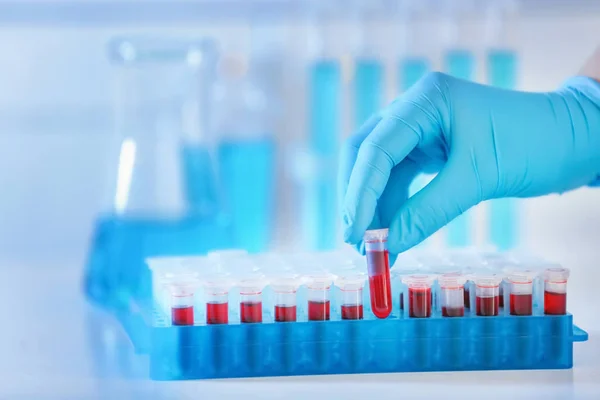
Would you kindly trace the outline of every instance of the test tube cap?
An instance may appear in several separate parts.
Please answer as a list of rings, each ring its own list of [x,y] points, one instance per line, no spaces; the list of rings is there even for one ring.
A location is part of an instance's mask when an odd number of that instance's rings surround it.
[[[410,287],[431,287],[436,279],[436,275],[430,274],[411,274],[413,275],[403,276],[402,278],[402,282]]]
[[[543,274],[545,281],[555,283],[562,283],[567,281],[570,275],[570,271],[568,268],[564,268],[557,265],[558,266],[554,266],[546,268]]]
[[[298,290],[299,286],[303,284],[304,280],[302,276],[294,271],[289,270],[287,271],[281,271],[270,273],[267,277],[268,281],[272,288],[276,292],[294,292]]]
[[[314,269],[316,270],[306,271],[303,275],[307,287],[313,289],[328,289],[333,283],[335,276],[327,271],[320,269]]]
[[[386,229],[381,229],[367,230],[364,235],[363,240],[366,242],[378,242],[387,241],[388,236],[389,232],[389,229],[385,228]]]
[[[501,275],[493,273],[477,273],[472,276],[472,279],[477,286],[482,287],[494,287],[499,286],[503,279]]]
[[[201,282],[206,289],[206,290],[214,293],[219,292],[227,293],[235,283],[235,282],[230,273],[221,271],[212,271],[204,274],[200,277]]]
[[[367,277],[367,275],[362,271],[356,268],[340,272],[335,278],[334,284],[342,290],[346,291],[350,291],[362,289],[364,287]]]
[[[438,280],[440,287],[445,288],[459,288],[464,286],[467,280],[463,274],[455,272],[445,273],[439,276]]]
[[[238,286],[240,290],[240,293],[246,294],[251,293],[260,293],[268,283],[267,277],[263,274],[259,272],[248,272],[241,274],[237,274],[234,285]]]
[[[513,268],[509,267],[505,269],[506,281],[513,283],[522,284],[531,283],[539,274],[539,272],[534,270]]]

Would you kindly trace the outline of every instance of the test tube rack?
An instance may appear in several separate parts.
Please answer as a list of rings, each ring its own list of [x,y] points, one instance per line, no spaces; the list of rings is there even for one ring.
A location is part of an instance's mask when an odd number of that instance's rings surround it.
[[[393,290],[394,310],[387,319],[376,319],[366,301],[364,320],[342,320],[338,312],[332,311],[330,321],[307,321],[306,311],[300,306],[297,322],[276,323],[266,306],[262,324],[241,324],[234,319],[227,325],[172,326],[167,316],[161,311],[154,311],[146,345],[150,356],[150,378],[157,380],[202,379],[221,378],[361,373],[540,369],[567,369],[573,367],[573,343],[587,340],[588,334],[573,323],[573,315],[543,315],[543,296],[535,293],[532,316],[511,316],[507,308],[501,308],[498,316],[484,317],[475,315],[475,298],[471,295],[471,307],[465,310],[465,317],[442,317],[439,306],[434,307],[430,318],[410,318],[406,307],[400,308],[400,292],[404,298],[403,304],[408,304],[407,288],[403,285],[396,285]],[[434,305],[438,303],[439,288],[433,287]],[[365,300],[369,298],[368,283],[364,289]],[[305,300],[301,289],[299,293],[299,305]],[[509,305],[509,294],[504,292],[504,303]],[[332,310],[338,309],[339,304],[332,304]]]
[[[572,315],[552,316],[520,316],[477,317],[468,312],[463,318],[444,318],[435,315],[426,319],[408,318],[393,316],[383,320],[369,319],[352,321],[338,320],[311,322],[273,323],[187,326],[169,326],[160,320],[151,328],[150,377],[156,380],[169,380],[331,374],[397,372],[540,369],[567,369],[573,367],[573,343],[587,340],[587,333],[573,324]]]

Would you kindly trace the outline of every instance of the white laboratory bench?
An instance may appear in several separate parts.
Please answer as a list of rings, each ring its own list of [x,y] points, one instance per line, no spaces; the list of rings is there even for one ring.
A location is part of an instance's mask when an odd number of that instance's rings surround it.
[[[245,398],[278,399],[284,396],[288,399],[324,398],[333,399],[418,399],[422,398],[477,399],[600,399],[600,333],[590,332],[590,341],[575,344],[574,355],[575,366],[572,370],[464,372],[458,373],[416,373],[293,377],[202,381],[156,382],[148,380],[144,356],[134,356],[125,334],[118,323],[108,314],[88,304],[80,293],[80,268],[27,268],[16,265],[2,265],[3,277],[0,281],[0,297],[4,316],[0,333],[0,399],[125,399],[134,398],[155,399],[236,399]]]

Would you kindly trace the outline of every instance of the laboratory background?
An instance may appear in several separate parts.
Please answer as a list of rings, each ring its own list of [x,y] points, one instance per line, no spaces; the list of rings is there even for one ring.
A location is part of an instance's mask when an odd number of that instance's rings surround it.
[[[443,393],[448,386],[470,393],[484,393],[486,381],[500,395],[516,391],[528,397],[547,392],[550,398],[600,398],[599,343],[600,315],[595,307],[600,281],[600,189],[587,188],[538,198],[493,200],[478,205],[422,243],[417,250],[434,252],[472,247],[533,253],[570,269],[568,308],[578,326],[590,333],[590,341],[574,346],[575,371],[496,372],[488,375],[388,374],[380,376],[310,377],[248,381],[192,381],[158,384],[148,379],[147,360],[136,354],[116,312],[150,290],[147,257],[200,255],[218,249],[243,249],[252,254],[344,250],[336,182],[339,147],[369,116],[395,99],[429,71],[441,71],[458,77],[510,89],[551,92],[576,73],[600,42],[600,1],[588,0],[426,0],[321,0],[87,0],[0,0],[0,260],[3,325],[0,335],[0,398],[188,398],[204,392],[205,396],[275,398],[280,389],[304,398],[311,393],[333,396],[351,386],[350,398],[361,398],[386,388],[380,396],[391,396],[397,383],[414,396]],[[433,177],[420,175],[412,185],[415,193]]]

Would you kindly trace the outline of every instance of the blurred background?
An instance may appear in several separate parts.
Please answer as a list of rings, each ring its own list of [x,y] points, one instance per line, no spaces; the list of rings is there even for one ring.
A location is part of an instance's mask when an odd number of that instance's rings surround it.
[[[0,262],[4,270],[34,279],[50,272],[56,277],[69,270],[68,280],[52,279],[52,286],[69,287],[81,279],[87,296],[98,304],[127,301],[113,296],[120,284],[144,279],[143,258],[154,255],[199,254],[215,248],[240,247],[253,252],[272,250],[329,250],[341,245],[336,193],[337,154],[343,140],[372,113],[406,90],[427,71],[436,70],[505,88],[538,91],[552,90],[577,71],[600,41],[600,1],[533,0],[497,1],[299,0],[0,0],[0,188]],[[528,200],[506,200],[485,203],[463,216],[422,245],[435,249],[449,246],[492,245],[502,249],[527,249],[572,268],[570,311],[600,329],[593,310],[585,308],[586,295],[594,291],[600,236],[600,191],[584,188],[567,194]],[[431,177],[419,177],[414,188],[415,192]]]

